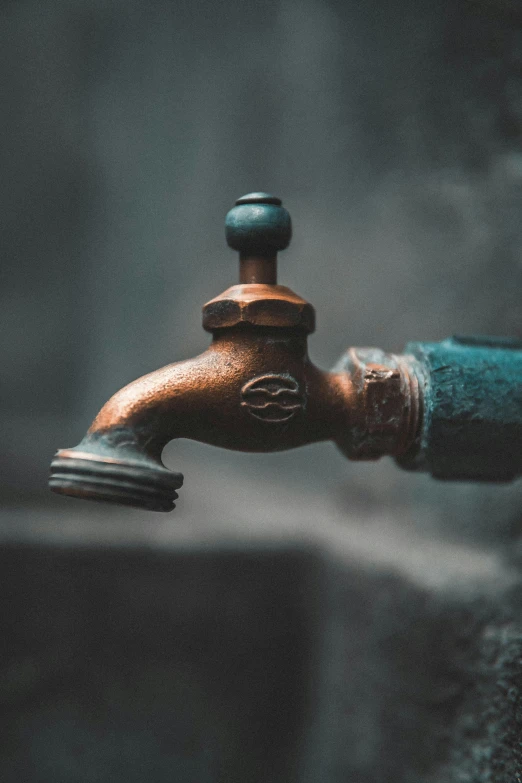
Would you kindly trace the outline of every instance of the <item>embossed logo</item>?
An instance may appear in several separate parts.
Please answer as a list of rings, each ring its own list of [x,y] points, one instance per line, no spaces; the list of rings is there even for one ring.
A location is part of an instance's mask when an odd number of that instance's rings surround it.
[[[280,423],[288,421],[292,418],[304,407],[305,399],[297,381],[292,376],[268,374],[253,379],[245,384],[241,391],[241,404],[254,417],[267,422]]]

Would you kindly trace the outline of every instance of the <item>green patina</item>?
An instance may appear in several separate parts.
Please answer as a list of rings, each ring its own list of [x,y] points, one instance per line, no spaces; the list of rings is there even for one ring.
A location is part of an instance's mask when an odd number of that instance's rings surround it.
[[[454,337],[439,343],[409,343],[405,352],[415,358],[424,386],[424,413],[422,427],[416,448],[400,460],[401,467],[430,472],[435,478],[492,481],[510,481],[522,474],[522,341],[489,337]]]

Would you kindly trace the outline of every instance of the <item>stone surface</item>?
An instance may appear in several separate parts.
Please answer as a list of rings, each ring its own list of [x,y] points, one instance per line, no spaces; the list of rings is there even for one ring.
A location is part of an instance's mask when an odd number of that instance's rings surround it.
[[[309,717],[311,653],[316,599],[312,588],[317,567],[311,554],[287,551],[218,551],[175,553],[112,550],[20,547],[4,547],[0,555],[3,585],[0,626],[3,643],[0,695],[4,723],[0,745],[0,779],[5,783],[69,783],[84,782],[212,783],[216,781],[297,781],[296,760]]]
[[[242,534],[229,522],[201,527],[199,544],[184,526],[168,525],[160,538],[138,512],[77,516],[47,511],[0,515],[2,592],[0,697],[5,723],[0,758],[0,778],[7,783],[120,783],[168,783],[318,783],[515,783],[522,773],[519,738],[522,727],[522,590],[517,564],[500,550],[474,548],[403,534],[395,519],[359,518],[339,526],[326,512],[314,535],[283,519],[270,532],[244,525]]]

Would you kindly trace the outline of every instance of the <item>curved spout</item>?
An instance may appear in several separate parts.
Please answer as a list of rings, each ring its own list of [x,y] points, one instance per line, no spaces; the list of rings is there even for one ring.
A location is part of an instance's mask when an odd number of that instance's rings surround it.
[[[115,394],[101,410],[82,442],[76,448],[59,451],[52,465],[51,489],[59,493],[117,502],[157,510],[171,510],[183,477],[165,468],[161,461],[163,447],[174,438],[187,438],[229,449],[254,452],[279,451],[330,438],[347,427],[352,386],[347,373],[323,373],[308,360],[305,335],[291,329],[253,328],[243,325],[233,329],[217,330],[210,348],[193,359],[170,365],[137,380]]]

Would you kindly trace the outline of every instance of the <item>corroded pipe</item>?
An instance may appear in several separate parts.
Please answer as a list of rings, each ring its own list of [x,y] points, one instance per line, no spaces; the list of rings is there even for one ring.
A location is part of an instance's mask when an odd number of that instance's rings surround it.
[[[164,511],[171,510],[184,477],[167,469],[161,462],[162,449],[174,438],[188,438],[220,447],[251,452],[279,451],[330,439],[351,459],[374,459],[393,454],[404,468],[428,470],[438,477],[507,480],[522,472],[520,441],[522,430],[522,352],[516,347],[473,347],[449,341],[432,345],[413,344],[404,357],[384,353],[378,349],[350,349],[331,372],[322,371],[308,359],[307,338],[316,325],[314,307],[286,287],[277,284],[277,252],[287,247],[291,237],[290,217],[277,198],[260,192],[240,198],[226,218],[227,242],[240,253],[240,282],[203,306],[203,327],[213,335],[210,347],[194,359],[173,364],[141,378],[122,389],[102,408],[82,442],[76,448],[59,451],[51,465],[50,487],[58,493]],[[503,394],[510,421],[500,428],[486,378],[497,400]],[[468,385],[460,388],[458,379],[466,367]],[[443,383],[449,367],[451,386]],[[447,458],[445,448],[452,449],[451,437],[456,446]],[[474,411],[471,388],[478,403]]]

